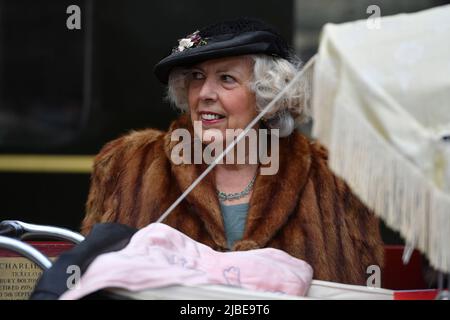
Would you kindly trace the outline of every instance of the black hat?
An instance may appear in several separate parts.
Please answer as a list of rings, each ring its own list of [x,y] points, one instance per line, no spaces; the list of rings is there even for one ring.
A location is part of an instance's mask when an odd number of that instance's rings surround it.
[[[208,26],[189,35],[184,38],[179,40],[178,45],[173,49],[171,54],[156,64],[154,71],[157,78],[163,83],[167,84],[170,71],[173,67],[190,65],[211,59],[232,56],[248,54],[262,53],[288,59],[289,55],[289,48],[286,42],[274,28],[260,20],[248,18],[237,18],[239,19],[224,21]]]

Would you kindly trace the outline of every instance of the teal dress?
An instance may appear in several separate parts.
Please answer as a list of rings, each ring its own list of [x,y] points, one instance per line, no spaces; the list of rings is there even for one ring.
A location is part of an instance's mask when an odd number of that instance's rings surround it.
[[[232,205],[225,205],[220,202],[220,207],[223,219],[228,248],[231,249],[234,243],[239,240],[242,239],[246,222],[249,207],[248,203]]]

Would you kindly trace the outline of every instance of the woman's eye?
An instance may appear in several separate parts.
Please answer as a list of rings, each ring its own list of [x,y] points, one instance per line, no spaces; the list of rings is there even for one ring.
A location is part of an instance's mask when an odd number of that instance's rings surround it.
[[[227,83],[232,83],[236,82],[235,78],[229,75],[224,74],[226,75],[221,75],[221,80]]]
[[[194,71],[191,73],[192,79],[196,80],[200,80],[203,79],[203,74],[200,72]]]

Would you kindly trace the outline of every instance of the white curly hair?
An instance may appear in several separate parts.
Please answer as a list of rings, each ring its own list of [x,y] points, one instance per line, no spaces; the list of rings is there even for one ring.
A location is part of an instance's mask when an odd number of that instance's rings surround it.
[[[256,101],[256,110],[261,111],[279,92],[285,88],[287,83],[291,81],[302,66],[300,59],[295,56],[290,57],[288,60],[263,54],[247,55],[253,59],[253,75],[252,79],[249,83],[249,88],[255,93]],[[309,104],[310,94],[309,81],[305,78],[301,78],[296,85],[292,86],[276,104],[269,113],[264,116],[262,120],[267,127],[273,129],[279,129],[280,137],[285,137],[290,135],[294,130],[297,123],[301,123],[307,121],[310,117],[307,106]],[[189,78],[188,76],[190,69],[185,67],[173,68],[169,76],[167,91],[167,100],[177,109],[183,112],[188,112],[189,110],[187,90]]]

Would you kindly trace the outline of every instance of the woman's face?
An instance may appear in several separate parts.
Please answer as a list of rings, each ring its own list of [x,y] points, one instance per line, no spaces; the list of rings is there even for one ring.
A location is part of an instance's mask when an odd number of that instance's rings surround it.
[[[255,95],[250,89],[248,85],[253,76],[253,62],[251,58],[246,56],[239,57],[228,57],[205,61],[194,66],[191,71],[188,88],[188,100],[192,124],[196,121],[200,121],[202,130],[202,139],[205,144],[211,142],[211,134],[220,131],[223,142],[226,129],[244,129],[248,124],[257,115]],[[199,136],[199,131],[195,133]]]

